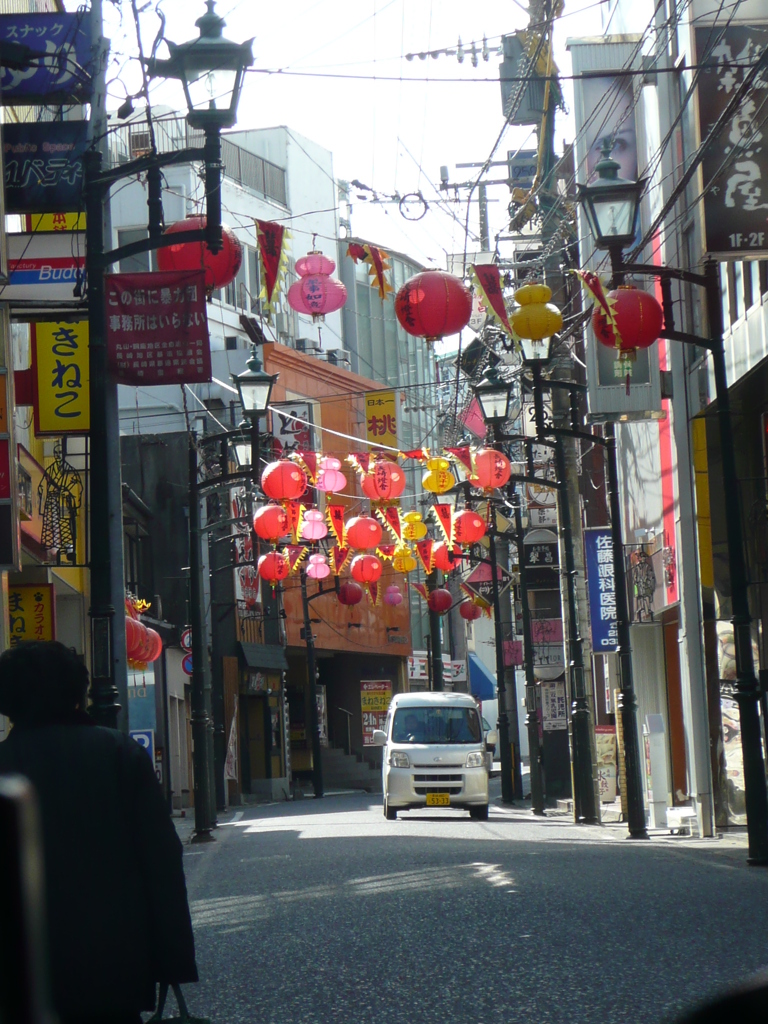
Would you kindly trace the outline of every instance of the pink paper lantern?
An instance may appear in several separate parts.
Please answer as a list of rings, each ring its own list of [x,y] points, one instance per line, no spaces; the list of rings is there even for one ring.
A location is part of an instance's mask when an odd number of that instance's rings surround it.
[[[344,489],[347,484],[347,480],[344,474],[340,471],[341,463],[339,459],[332,457],[324,457],[320,459],[319,470],[315,486],[319,490],[325,492],[338,492]]]
[[[305,513],[300,531],[302,539],[313,541],[322,539],[328,535],[328,529],[322,512],[315,509],[310,509]]]
[[[389,605],[393,606],[397,606],[401,604],[403,600],[403,595],[400,589],[395,585],[391,585],[387,587],[384,597],[384,602]]]
[[[309,562],[306,572],[307,577],[318,580],[328,577],[331,573],[331,569],[327,562],[326,556],[318,554],[310,555]]]
[[[312,316],[313,322],[323,321],[325,314],[335,311],[343,306],[347,297],[347,290],[343,283],[329,276],[336,267],[335,262],[318,251],[313,251],[296,261],[296,271],[300,278],[288,289],[287,300],[289,305],[298,312]]]

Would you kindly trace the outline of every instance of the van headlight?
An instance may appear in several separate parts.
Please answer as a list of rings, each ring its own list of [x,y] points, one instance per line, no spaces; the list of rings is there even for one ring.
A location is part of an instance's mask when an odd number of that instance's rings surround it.
[[[468,754],[466,763],[466,767],[469,768],[483,767],[485,764],[485,757],[482,751],[473,751]]]
[[[391,753],[389,760],[391,766],[399,768],[410,768],[410,761],[407,753],[395,751]]]

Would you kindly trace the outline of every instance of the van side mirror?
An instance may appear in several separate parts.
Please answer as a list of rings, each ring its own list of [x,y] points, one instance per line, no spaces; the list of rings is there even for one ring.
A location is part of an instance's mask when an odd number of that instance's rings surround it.
[[[497,730],[489,730],[486,735],[485,739],[486,747],[490,749],[495,747],[498,741]]]
[[[373,732],[372,740],[373,738],[373,744],[379,746],[384,746],[386,743],[386,733],[382,730],[376,729]]]

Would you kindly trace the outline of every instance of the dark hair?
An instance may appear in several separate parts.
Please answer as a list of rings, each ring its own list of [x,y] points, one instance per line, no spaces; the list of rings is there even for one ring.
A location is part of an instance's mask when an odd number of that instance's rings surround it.
[[[89,682],[88,670],[74,651],[57,641],[33,641],[22,643],[0,654],[0,713],[7,716],[15,723],[54,721],[84,705]]]

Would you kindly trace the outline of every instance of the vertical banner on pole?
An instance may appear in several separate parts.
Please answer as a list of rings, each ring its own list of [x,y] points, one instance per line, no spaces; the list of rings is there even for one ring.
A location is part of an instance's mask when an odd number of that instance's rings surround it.
[[[590,612],[592,647],[595,654],[616,652],[619,646],[618,639],[618,623],[616,607],[616,587],[610,527],[584,529],[585,564]]]

